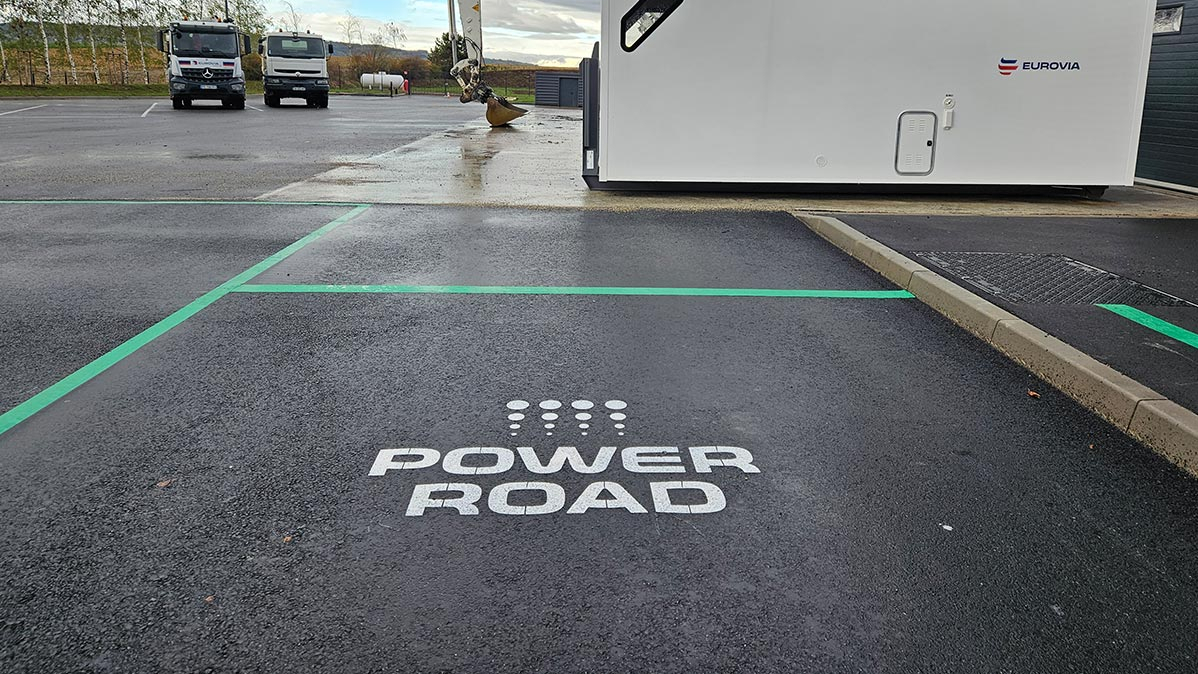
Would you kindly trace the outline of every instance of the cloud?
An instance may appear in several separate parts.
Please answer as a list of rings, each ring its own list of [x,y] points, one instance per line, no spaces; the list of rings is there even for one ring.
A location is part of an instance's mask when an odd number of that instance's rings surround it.
[[[600,0],[483,0],[484,40],[487,57],[527,62],[542,65],[575,65],[579,59],[589,55],[600,30]],[[438,37],[449,29],[446,0],[290,0],[303,19],[302,27],[338,43],[346,40],[338,23],[350,12],[361,20],[365,36],[375,32],[385,23],[395,22],[404,26],[407,37],[403,48],[415,50],[428,50]],[[266,6],[269,16],[281,17],[286,10],[281,0],[267,0]],[[271,28],[282,24],[276,17]]]
[[[569,67],[573,68],[578,66],[581,58],[577,56],[567,55],[549,55],[541,53],[537,54],[522,52],[497,50],[490,53],[490,58],[514,61],[548,67]]]
[[[583,34],[587,32],[570,13],[564,13],[554,8],[555,3],[528,1],[521,2],[518,6],[510,0],[494,0],[484,5],[484,22],[500,28],[542,35],[574,35]]]

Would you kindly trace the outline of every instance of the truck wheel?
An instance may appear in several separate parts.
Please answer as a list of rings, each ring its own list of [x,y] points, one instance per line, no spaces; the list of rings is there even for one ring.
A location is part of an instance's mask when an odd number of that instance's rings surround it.
[[[264,94],[264,104],[268,107],[279,107],[280,101],[278,97],[268,94]]]
[[[182,102],[184,108],[191,108],[193,103],[194,102],[190,99],[183,99]]]
[[[173,109],[177,110],[181,110],[184,108],[183,101],[178,98],[172,98],[171,100]]]
[[[236,110],[244,110],[246,106],[246,102],[244,98],[232,101],[230,107]]]
[[[329,98],[327,94],[323,94],[317,98],[317,107],[324,109],[328,108],[329,104]]]

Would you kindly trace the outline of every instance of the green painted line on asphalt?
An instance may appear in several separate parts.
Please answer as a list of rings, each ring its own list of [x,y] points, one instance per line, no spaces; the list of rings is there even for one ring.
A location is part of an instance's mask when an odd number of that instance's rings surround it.
[[[1098,306],[1170,338],[1198,349],[1198,334],[1130,306],[1115,304],[1102,304]]]
[[[643,296],[725,297],[829,298],[836,299],[911,299],[914,295],[904,290],[819,290],[797,289],[698,288],[642,287],[563,287],[541,286],[439,286],[417,285],[245,285],[234,289],[235,293],[253,293],[400,294],[479,294],[502,295],[588,295]]]
[[[200,297],[175,312],[12,409],[0,415],[0,435],[59,400],[114,365],[193,316],[248,281],[367,210],[369,206],[361,205],[263,260]]]
[[[209,200],[73,200],[51,199],[42,200],[36,199],[0,199],[0,205],[227,205],[242,206],[249,205],[294,206],[354,207],[369,205],[352,202],[305,202],[301,201]]]

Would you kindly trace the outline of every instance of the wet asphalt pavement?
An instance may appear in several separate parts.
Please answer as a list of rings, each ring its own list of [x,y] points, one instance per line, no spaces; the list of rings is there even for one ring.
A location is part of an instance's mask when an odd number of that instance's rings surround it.
[[[0,668],[6,671],[659,672],[1190,672],[1196,667],[1196,482],[910,298],[766,297],[442,294],[410,286],[624,286],[892,291],[888,285],[783,214],[541,211],[375,206],[251,280],[250,285],[388,286],[380,292],[232,292],[0,437],[0,560]],[[25,246],[4,260],[6,373],[0,395],[7,405],[348,210],[315,207],[3,206],[6,246]],[[559,447],[577,447],[585,464],[541,467]],[[401,467],[424,456],[440,460],[424,468]]]
[[[0,332],[0,369],[5,375],[0,386],[0,409],[9,410],[240,272],[343,213],[344,207],[327,208],[259,205],[76,204],[0,204],[0,288],[0,309],[4,330]]]
[[[167,98],[93,99],[0,99],[0,113],[24,110],[0,117],[0,198],[139,199],[191,199],[208,200],[252,198],[340,166],[351,166],[365,159],[481,117],[480,107],[436,96],[384,97],[333,96],[328,109],[311,109],[296,104],[267,110],[259,97],[251,96],[245,111],[223,110],[216,104],[175,111]]]

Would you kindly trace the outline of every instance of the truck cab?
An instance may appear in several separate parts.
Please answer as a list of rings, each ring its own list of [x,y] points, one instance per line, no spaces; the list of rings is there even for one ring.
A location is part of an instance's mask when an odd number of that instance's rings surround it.
[[[305,100],[309,107],[328,108],[329,86],[327,56],[333,53],[333,47],[320,36],[309,32],[276,32],[266,34],[261,37],[259,44],[264,82],[264,103],[269,107],[278,107],[283,98],[300,98]]]
[[[219,100],[224,108],[244,110],[246,99],[245,75],[242,66],[242,55],[249,52],[250,46],[249,36],[241,33],[234,24],[213,19],[204,21],[179,21],[170,23],[168,28],[157,33],[157,47],[167,55],[167,75],[173,107],[179,109],[190,107],[195,100]]]

